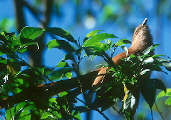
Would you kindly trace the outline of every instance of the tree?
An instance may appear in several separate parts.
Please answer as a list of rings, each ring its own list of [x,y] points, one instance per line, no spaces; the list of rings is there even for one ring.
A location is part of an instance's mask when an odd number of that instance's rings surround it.
[[[60,28],[52,28],[48,27],[44,28],[26,27],[21,30],[19,35],[3,32],[0,35],[0,50],[1,54],[0,58],[1,74],[1,83],[0,104],[1,108],[6,108],[6,119],[14,118],[15,119],[80,119],[80,113],[94,110],[100,113],[105,119],[110,119],[102,112],[107,108],[111,107],[118,112],[118,114],[122,115],[127,119],[132,119],[131,112],[132,101],[135,99],[131,97],[135,92],[136,94],[135,88],[139,88],[151,110],[156,98],[156,90],[159,89],[166,91],[166,88],[162,81],[158,79],[143,79],[145,75],[151,71],[155,71],[155,70],[163,72],[161,68],[162,66],[169,70],[170,70],[170,59],[161,55],[153,55],[152,57],[148,54],[159,45],[154,45],[145,50],[143,54],[138,56],[132,55],[127,58],[122,60],[120,65],[116,66],[112,64],[111,59],[114,51],[121,46],[122,46],[131,42],[122,39],[115,43],[112,40],[117,38],[114,34],[102,33],[98,30],[92,32],[86,35],[82,42],[79,40],[75,40],[73,36],[68,32]],[[52,68],[32,66],[22,59],[21,55],[29,50],[29,46],[37,45],[38,37],[45,33],[45,32],[52,35],[53,40],[52,40],[46,45],[50,49],[62,49],[66,54],[62,61],[58,64],[56,69]],[[92,88],[92,82],[97,75],[97,71],[90,72],[82,76],[79,71],[79,65],[81,61],[87,57],[91,57],[92,56],[102,56],[110,68],[105,78],[105,83],[97,88]],[[80,93],[88,97],[94,92],[96,93],[94,101],[89,102],[89,104],[77,97]],[[74,104],[78,101],[82,102],[86,106],[77,106]],[[62,39],[55,39],[53,38],[58,36]],[[162,92],[160,96],[165,96]],[[120,107],[119,103],[124,103]],[[170,104],[169,99],[166,103]]]
[[[162,24],[162,19],[166,17],[169,21],[170,19],[170,13],[166,10],[164,10],[170,6],[169,1],[165,0],[164,1],[160,0],[155,1],[154,3],[155,3],[153,7],[153,12],[151,12],[151,8],[149,11],[148,6],[142,6],[144,5],[143,1],[123,1],[125,0],[118,1],[108,0],[110,1],[92,0],[87,0],[89,6],[85,8],[85,2],[81,0],[74,0],[69,2],[75,5],[77,7],[74,7],[74,11],[76,18],[73,25],[69,25],[71,26],[75,26],[78,24],[83,24],[84,19],[91,18],[96,19],[97,23],[99,23],[99,22],[103,24],[107,22],[114,22],[122,29],[123,27],[128,28],[132,28],[133,24],[127,24],[130,19],[130,18],[134,17],[135,19],[139,19],[140,15],[141,17],[148,16],[157,16],[157,24],[156,26],[158,27],[156,31],[157,35],[156,39],[163,41],[161,38],[162,34]],[[51,16],[52,14],[56,16],[57,17],[62,18],[63,16],[62,10],[61,12],[61,7],[68,3],[68,1],[63,1],[61,0],[56,1],[50,0],[35,0],[30,2],[30,1],[23,0],[17,1],[19,0],[14,0],[16,13],[16,27],[19,33],[25,25],[31,26],[28,23],[29,19],[26,19],[25,14],[25,9],[29,10],[29,11],[38,22],[39,26],[45,27],[49,26],[51,21],[52,21]],[[42,60],[43,53],[45,46],[44,42],[45,34],[42,34],[42,36],[39,36],[36,40],[38,44],[33,44],[28,47],[28,51],[30,54],[30,61],[29,65],[32,65],[33,69],[35,67],[43,67],[42,64],[43,58]],[[89,100],[91,100],[91,95],[88,95],[88,97],[85,97],[87,103],[85,104],[89,104]],[[7,29],[7,26],[2,23],[3,27],[3,28]],[[98,9],[94,9],[95,4]],[[81,14],[83,13],[80,11],[84,11],[85,14]],[[166,92],[166,96],[170,95]],[[154,13],[156,15],[154,15],[150,13]],[[87,96],[87,93],[85,93],[85,96]],[[87,117],[87,120],[91,118]],[[117,11],[121,11],[122,12],[117,12]],[[63,8],[66,9],[68,8]],[[138,13],[138,18],[137,16]],[[90,116],[92,115],[87,115]]]

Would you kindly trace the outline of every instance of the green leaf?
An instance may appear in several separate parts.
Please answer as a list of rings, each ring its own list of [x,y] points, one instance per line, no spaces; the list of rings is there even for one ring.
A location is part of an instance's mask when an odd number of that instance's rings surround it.
[[[154,61],[153,57],[149,57],[147,58],[142,62],[145,64],[149,64],[154,62]]]
[[[120,40],[113,45],[116,46],[120,46],[125,44],[129,44],[132,43],[128,40],[126,39],[122,39]]]
[[[20,46],[17,50],[18,52],[22,54],[22,53],[27,52],[28,48],[28,46],[33,46],[34,45],[38,46],[38,43],[36,42],[27,42],[27,43],[20,45]]]
[[[84,42],[83,47],[88,47],[93,46],[102,41],[106,39],[113,38],[118,38],[116,36],[112,34],[102,33],[101,34],[97,34],[97,35],[91,37],[91,38]]]
[[[57,67],[66,67],[67,63],[68,62],[64,62],[62,61],[58,63]]]
[[[23,53],[27,51],[29,49],[25,48],[22,48],[17,51],[22,54]]]
[[[15,114],[14,108],[15,109],[13,106],[11,109],[8,109],[6,110],[6,114],[5,115],[7,120],[10,120]]]
[[[47,45],[49,49],[56,48],[60,45],[59,44],[56,40],[55,38],[54,40],[51,40],[50,43],[49,41]]]
[[[76,113],[78,114],[74,115],[74,118],[77,118],[77,120],[81,120],[81,118],[80,113]]]
[[[12,91],[16,94],[17,94],[21,92],[23,90],[19,88],[16,88]]]
[[[141,91],[143,96],[144,96],[145,99],[148,104],[149,104],[149,105],[151,109],[155,101],[156,95],[156,90],[159,89],[166,91],[166,88],[162,81],[158,79],[148,79],[143,81],[142,91]]]
[[[162,56],[165,56],[163,55],[155,55],[151,56],[154,58],[158,58]]]
[[[11,39],[10,37],[11,41],[11,47],[13,48],[17,48],[21,46],[21,42],[19,38],[15,36],[17,35],[13,34],[11,37],[10,35]]]
[[[50,98],[49,101],[51,103],[56,103],[56,98]]]
[[[102,30],[95,30],[87,34],[86,38],[87,37],[88,38],[96,35]]]
[[[104,54],[104,50],[102,49],[97,48],[99,47],[88,47],[84,48],[86,53],[88,56],[91,55],[96,55],[100,56]]]
[[[73,69],[74,68],[66,67],[64,68],[62,68],[55,71],[50,75],[49,79],[52,80],[57,80],[63,78],[64,76],[67,72],[71,72]]]
[[[95,30],[87,34],[83,41],[83,43],[91,37],[96,35],[102,30]]]
[[[161,63],[167,63],[171,62],[170,60],[163,58],[159,57],[161,58],[156,58],[157,61]]]
[[[72,77],[72,72],[68,72],[64,75],[68,78],[71,79]]]
[[[143,51],[144,55],[146,55],[150,53],[152,51],[157,47],[159,46],[159,44],[155,44],[153,45],[152,45],[145,50],[144,49],[144,53]]]
[[[0,57],[0,63],[7,64],[7,59]]]
[[[41,35],[43,34],[44,30],[45,29],[33,27],[25,27],[21,30],[20,37],[22,38],[34,40],[35,39]]]
[[[24,108],[24,105],[25,107],[27,103],[25,102],[20,102],[20,103],[16,105],[16,111],[18,111],[22,108]]]
[[[0,51],[0,56],[3,56],[1,55],[6,54]]]
[[[152,71],[150,69],[146,69],[142,71],[141,70],[140,75],[144,75]]]
[[[50,33],[50,34],[54,34],[61,37],[66,39],[67,40],[71,42],[75,42],[76,44],[76,41],[70,33],[61,28],[53,27],[51,28],[46,28],[46,31]]]
[[[27,107],[26,106],[22,112],[21,112],[20,116],[20,120],[30,120],[31,118],[30,110],[30,106]]]
[[[142,94],[148,104],[149,104],[149,105],[151,109],[155,101],[156,91],[156,89],[154,83],[153,85],[154,81],[145,80],[145,81],[142,88]]]
[[[171,97],[169,97],[165,102],[166,105],[171,105]]]
[[[17,80],[18,84],[23,85],[24,82],[23,79],[19,78]]]
[[[48,42],[48,47],[49,49],[56,48],[64,50],[66,52],[70,53],[75,51],[74,47],[71,46],[67,41],[63,40],[50,40],[52,41]]]
[[[65,92],[60,92],[59,95],[59,97],[61,97],[65,96],[69,94],[67,91],[63,91]]]
[[[48,112],[44,112],[41,117],[41,119],[48,119],[49,116],[52,116],[52,114]]]
[[[0,23],[0,30],[2,31],[6,31],[6,32],[10,30],[11,26],[12,28],[14,23],[12,22],[14,21],[12,21],[9,19],[5,18],[1,20]]]
[[[166,96],[167,98],[167,96],[171,96],[171,89],[169,87],[168,89],[167,87],[166,92],[165,91],[161,91],[157,96],[157,99],[159,99]]]

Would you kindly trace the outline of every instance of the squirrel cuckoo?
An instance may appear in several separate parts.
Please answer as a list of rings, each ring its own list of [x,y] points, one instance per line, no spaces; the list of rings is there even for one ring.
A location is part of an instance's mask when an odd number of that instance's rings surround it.
[[[117,55],[112,58],[113,63],[117,65],[118,63],[119,65],[120,60],[123,58],[125,58],[131,55],[131,54],[135,54],[143,52],[144,50],[152,45],[152,37],[150,33],[150,31],[147,25],[147,18],[145,18],[143,22],[137,27],[136,28],[134,31],[133,37],[132,44],[130,48],[128,48],[128,53],[124,52],[121,53]],[[98,75],[95,79],[92,85],[93,86],[100,85],[98,84],[102,83],[106,73],[109,68],[110,67],[103,67],[99,69],[98,70]]]

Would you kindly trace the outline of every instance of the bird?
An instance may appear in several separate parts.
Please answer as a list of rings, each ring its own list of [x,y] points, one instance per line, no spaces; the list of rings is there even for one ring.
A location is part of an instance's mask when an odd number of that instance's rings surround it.
[[[141,24],[136,27],[133,34],[132,43],[130,47],[129,46],[127,53],[126,51],[119,54],[118,54],[112,58],[113,64],[118,65],[120,63],[121,59],[129,57],[132,54],[136,54],[134,55],[141,53],[146,49],[152,45],[153,43],[152,38],[152,34],[151,36],[150,30],[147,24],[148,19],[146,17]],[[107,72],[107,70],[111,67],[102,67],[97,70],[98,72],[97,76],[92,84],[93,87],[96,86],[100,85],[104,80],[105,79],[105,75]]]

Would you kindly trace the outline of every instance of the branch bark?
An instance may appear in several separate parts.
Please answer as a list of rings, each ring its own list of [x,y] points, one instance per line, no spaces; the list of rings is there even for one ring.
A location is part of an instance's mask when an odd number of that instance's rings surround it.
[[[16,19],[16,27],[18,32],[20,32],[23,27],[26,26],[25,18],[23,8],[23,0],[14,0],[15,9]]]
[[[15,104],[28,100],[29,101],[34,101],[34,102],[39,104],[42,102],[40,101],[55,95],[63,91],[70,90],[75,88],[79,88],[79,85],[78,80],[80,80],[83,85],[83,89],[87,90],[92,88],[91,85],[97,74],[97,71],[95,71],[84,75],[82,75],[78,78],[73,78],[65,80],[62,80],[48,84],[43,84],[35,87],[31,87],[23,90],[21,93],[5,98],[4,99],[0,98],[0,108],[7,108],[11,107]]]
[[[37,41],[38,41],[39,49],[37,50],[38,49],[33,46],[34,47],[30,47],[29,51],[30,57],[30,62],[32,66],[42,66],[43,56],[43,51],[45,47],[44,38],[45,38],[45,34],[43,34],[43,35],[39,37]],[[39,23],[42,24],[43,27],[47,27],[49,24],[51,19],[51,15],[53,3],[55,1],[51,0],[46,0],[44,3],[45,7],[44,16],[44,20],[42,21],[43,20],[38,20],[43,22],[43,23]]]

